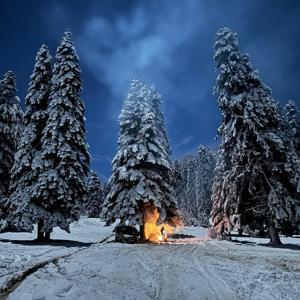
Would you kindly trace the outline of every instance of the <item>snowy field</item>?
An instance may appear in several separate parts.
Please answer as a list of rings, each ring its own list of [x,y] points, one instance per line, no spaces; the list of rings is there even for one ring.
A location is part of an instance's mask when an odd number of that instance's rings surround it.
[[[297,245],[296,249],[282,248],[272,248],[256,245],[260,243],[266,243],[267,239],[244,238],[234,242],[220,241],[211,241],[206,238],[207,230],[202,228],[184,228],[179,232],[191,236],[163,245],[152,244],[125,245],[112,242],[112,227],[104,227],[100,220],[83,218],[79,223],[71,225],[71,235],[57,229],[52,236],[57,241],[52,245],[32,245],[27,241],[34,238],[36,234],[0,234],[0,288],[2,292],[0,299],[28,300],[71,299],[103,300],[120,299],[181,299],[300,299],[300,239],[292,238],[282,238],[282,242]]]

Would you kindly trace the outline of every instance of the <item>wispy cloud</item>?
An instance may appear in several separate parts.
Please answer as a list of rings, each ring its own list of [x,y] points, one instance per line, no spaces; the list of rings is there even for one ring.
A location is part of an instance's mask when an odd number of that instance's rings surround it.
[[[111,157],[106,156],[98,154],[91,154],[92,160],[94,161],[98,161],[111,163],[112,159]]]
[[[105,81],[114,96],[119,99],[124,97],[130,81],[135,75],[148,82],[160,83],[165,87],[173,87],[172,81],[166,79],[166,73],[173,69],[173,72],[182,65],[174,65],[173,55],[175,51],[195,35],[202,21],[200,17],[195,17],[196,11],[199,11],[200,1],[190,0],[188,3],[181,1],[174,5],[172,0],[165,1],[160,1],[160,6],[152,5],[152,6],[137,4],[129,15],[120,15],[118,19],[108,20],[101,16],[97,16],[87,21],[80,36],[77,40],[79,51],[83,54],[82,58],[91,71],[101,82]],[[178,28],[180,28],[180,34],[178,34]]]
[[[182,147],[187,145],[191,143],[192,140],[194,140],[194,137],[192,136],[186,136],[188,137],[184,137],[183,140],[182,140],[177,144],[173,147],[176,149],[180,149]]]

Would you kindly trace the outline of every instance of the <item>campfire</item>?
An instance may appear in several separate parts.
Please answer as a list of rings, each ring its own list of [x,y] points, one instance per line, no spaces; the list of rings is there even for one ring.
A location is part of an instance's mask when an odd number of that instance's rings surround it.
[[[143,209],[143,214],[144,222],[143,229],[144,239],[147,241],[159,243],[162,242],[166,242],[170,236],[174,234],[175,227],[173,227],[166,223],[161,223],[160,220],[160,215],[158,210],[157,207],[147,203],[148,204],[144,204]],[[177,222],[173,222],[175,226]]]

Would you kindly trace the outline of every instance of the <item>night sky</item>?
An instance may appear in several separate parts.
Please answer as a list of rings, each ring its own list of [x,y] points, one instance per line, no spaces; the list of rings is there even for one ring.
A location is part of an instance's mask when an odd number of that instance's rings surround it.
[[[228,26],[238,33],[241,50],[250,54],[253,65],[259,70],[262,80],[272,88],[274,98],[284,105],[291,98],[300,106],[299,80],[300,74],[300,1],[296,0],[205,0],[139,0],[98,0],[32,1],[0,0],[0,72],[1,76],[9,69],[13,70],[17,77],[18,92],[23,104],[36,53],[43,42],[47,44],[53,57],[65,29],[72,31],[81,63],[87,122],[88,140],[93,158],[92,167],[105,181],[110,174],[111,168],[111,160],[115,154],[118,134],[118,117],[131,80],[135,76],[147,83],[153,83],[163,97],[167,127],[173,150],[173,156],[177,157],[186,153],[195,152],[200,144],[216,148],[215,134],[220,122],[220,115],[213,92],[213,88],[217,74],[212,60],[212,49],[217,28]]]

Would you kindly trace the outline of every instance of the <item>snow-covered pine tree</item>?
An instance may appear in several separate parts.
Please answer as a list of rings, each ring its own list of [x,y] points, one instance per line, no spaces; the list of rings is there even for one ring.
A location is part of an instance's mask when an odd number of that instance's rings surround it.
[[[85,107],[80,95],[82,88],[81,73],[79,65],[79,59],[74,46],[71,33],[66,32],[63,37],[61,43],[56,52],[56,61],[51,82],[52,86],[48,107],[46,111],[47,117],[47,122],[42,134],[41,143],[41,161],[43,165],[43,171],[38,177],[36,181],[30,188],[31,196],[30,208],[31,212],[31,220],[22,226],[30,230],[34,229],[32,223],[36,223],[42,221],[43,225],[41,231],[45,232],[45,238],[48,239],[53,227],[57,226],[69,233],[69,224],[73,221],[79,219],[82,205],[87,193],[86,180],[89,170],[89,166],[90,158],[86,141],[85,116],[84,118]]]
[[[118,148],[117,153],[113,161],[113,166],[112,175],[109,181],[109,192],[103,206],[102,214],[108,224],[114,223],[116,219],[122,219],[126,220],[131,224],[137,224],[141,225],[141,234],[143,235],[143,225],[144,219],[143,210],[145,205],[149,205],[158,210],[162,221],[171,221],[174,217],[178,217],[175,198],[171,180],[171,167],[168,152],[168,148],[165,144],[166,140],[160,138],[165,134],[160,131],[162,124],[156,116],[153,103],[153,90],[137,80],[133,80],[129,93],[126,99],[119,119],[120,123],[120,133],[118,141]]]
[[[84,207],[84,214],[85,214],[90,218],[96,218],[100,217],[100,216],[102,205],[104,201],[104,194],[103,187],[98,176],[95,172],[92,172],[89,177],[88,186],[87,198]]]
[[[294,101],[290,100],[285,106],[284,108],[284,112],[286,117],[286,119],[292,132],[293,140],[294,138],[294,143],[298,153],[299,156],[300,154],[300,114]]]
[[[215,51],[214,59],[219,73],[215,89],[218,96],[218,102],[222,115],[222,123],[218,132],[222,139],[219,151],[219,159],[217,167],[217,174],[214,181],[212,198],[213,202],[212,214],[213,226],[213,231],[220,235],[226,230],[230,231],[234,225],[248,225],[253,227],[263,224],[269,226],[272,245],[280,242],[278,234],[276,230],[282,222],[288,221],[298,225],[300,216],[299,205],[299,194],[300,190],[299,177],[299,162],[292,141],[286,141],[280,129],[283,121],[276,103],[271,96],[271,91],[259,78],[257,72],[253,70],[248,56],[239,52],[237,35],[227,28],[218,30],[217,39],[214,47]]]
[[[19,104],[20,100],[16,94],[17,93],[15,76],[12,71],[8,71],[0,82],[0,163],[0,218],[6,218],[6,202],[9,195],[9,188],[11,173],[11,169],[13,165],[15,153],[18,141],[19,135],[21,131],[23,114]]]
[[[34,69],[30,79],[28,91],[25,102],[26,106],[23,122],[23,130],[20,136],[20,140],[18,144],[15,160],[12,170],[12,175],[10,187],[11,194],[8,202],[9,212],[8,222],[13,229],[19,231],[26,230],[30,230],[33,223],[38,222],[38,239],[43,239],[44,234],[42,231],[42,220],[38,221],[38,214],[37,207],[35,203],[36,199],[32,197],[32,188],[36,183],[40,174],[43,172],[43,163],[41,155],[42,142],[41,141],[44,129],[46,125],[47,118],[46,111],[48,106],[51,87],[52,69],[51,60],[51,56],[46,45],[42,45],[36,56]]]

